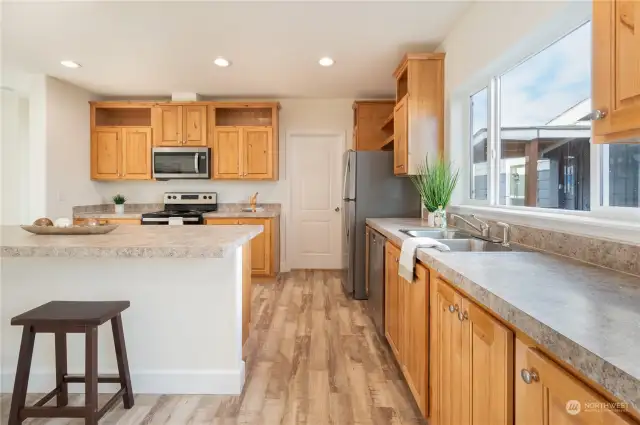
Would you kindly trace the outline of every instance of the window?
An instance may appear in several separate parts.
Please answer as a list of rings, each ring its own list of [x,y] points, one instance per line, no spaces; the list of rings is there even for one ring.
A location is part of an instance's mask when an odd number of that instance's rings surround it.
[[[501,75],[495,76],[486,88],[470,96],[470,198],[497,205],[588,211],[596,207],[640,207],[640,145],[621,145],[599,146],[590,144],[591,122],[583,119],[591,112],[591,23],[589,22],[571,32],[561,39]],[[591,170],[593,157],[602,159],[599,170]]]
[[[488,89],[485,88],[471,97],[471,165],[471,180],[470,184],[471,190],[470,198],[480,200],[488,200],[488,194],[489,174],[488,151]]]
[[[633,145],[615,144],[603,146],[602,180],[601,184],[602,188],[601,205],[605,206],[628,207],[640,207],[640,197],[639,193],[640,181],[640,145]]]

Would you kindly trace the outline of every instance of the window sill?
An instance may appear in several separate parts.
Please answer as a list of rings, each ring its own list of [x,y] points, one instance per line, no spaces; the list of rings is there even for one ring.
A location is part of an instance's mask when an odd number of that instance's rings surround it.
[[[614,219],[601,217],[593,212],[571,211],[555,211],[551,212],[533,208],[501,207],[470,205],[448,206],[447,212],[462,214],[475,214],[482,218],[505,221],[510,224],[520,225],[578,235],[611,240],[640,246],[640,221],[628,218]]]

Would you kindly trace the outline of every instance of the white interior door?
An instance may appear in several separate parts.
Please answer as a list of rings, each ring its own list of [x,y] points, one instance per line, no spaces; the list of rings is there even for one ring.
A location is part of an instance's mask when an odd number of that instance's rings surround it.
[[[342,233],[341,194],[342,186],[342,158],[345,140],[344,134],[289,134],[287,148],[290,154],[288,158],[290,173],[288,177],[291,182],[291,225],[289,235],[289,255],[291,268],[302,269],[341,269]]]

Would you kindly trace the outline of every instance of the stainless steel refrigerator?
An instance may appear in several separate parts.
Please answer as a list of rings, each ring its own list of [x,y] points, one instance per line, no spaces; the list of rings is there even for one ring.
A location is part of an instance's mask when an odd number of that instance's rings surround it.
[[[393,151],[358,151],[348,150],[344,156],[343,215],[343,286],[346,294],[358,299],[367,299],[365,280],[365,218],[403,218],[420,216],[420,196],[408,177],[399,177],[394,175]]]

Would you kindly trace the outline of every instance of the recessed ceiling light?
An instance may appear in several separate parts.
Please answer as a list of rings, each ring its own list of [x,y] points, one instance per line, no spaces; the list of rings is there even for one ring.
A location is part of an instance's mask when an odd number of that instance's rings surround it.
[[[220,67],[228,67],[230,64],[230,62],[226,59],[222,57],[219,57],[214,60],[214,64]]]
[[[327,67],[331,66],[335,63],[333,59],[329,57],[324,57],[319,60],[319,64],[322,66]]]
[[[76,69],[81,67],[81,65],[73,61],[68,60],[64,60],[60,62],[63,66],[70,68]]]

